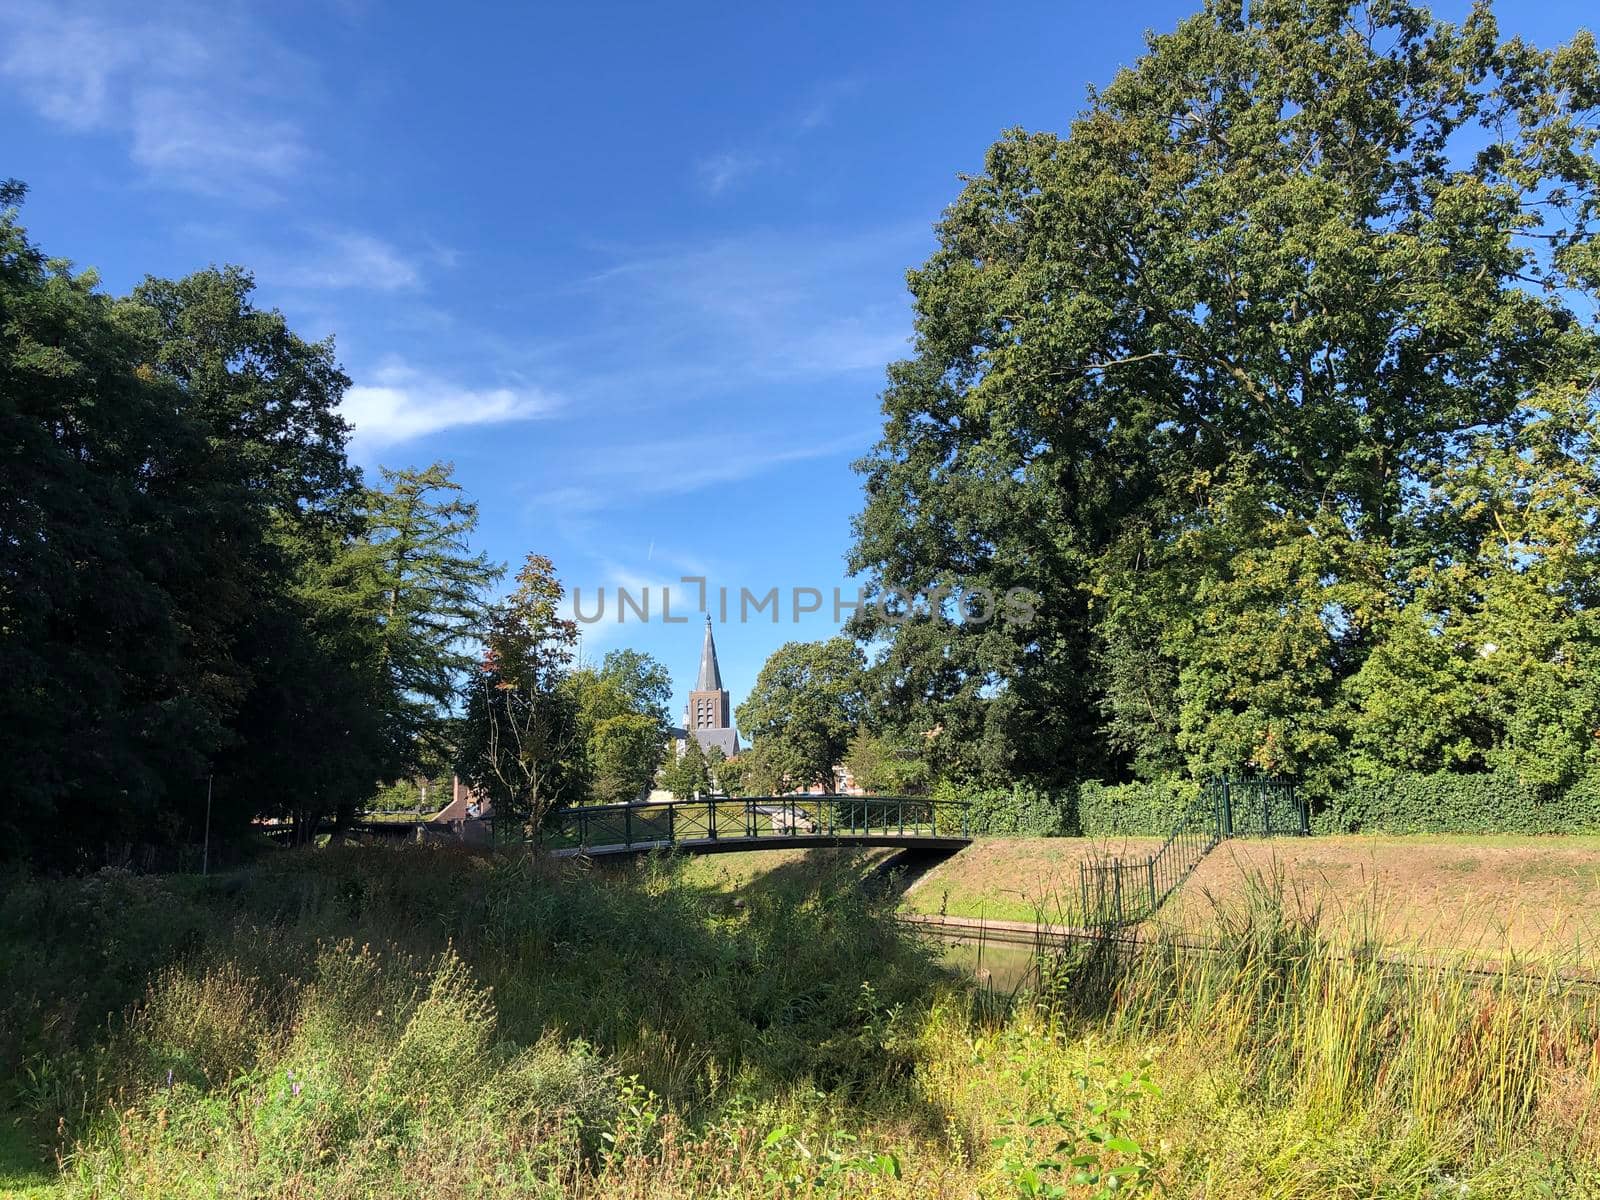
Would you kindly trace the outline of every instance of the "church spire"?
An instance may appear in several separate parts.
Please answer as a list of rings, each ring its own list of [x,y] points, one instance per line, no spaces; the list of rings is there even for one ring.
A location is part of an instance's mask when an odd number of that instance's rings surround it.
[[[709,613],[706,618],[706,627],[698,679],[695,687],[695,691],[718,691],[722,689],[722,685],[713,636],[711,618]]]
[[[733,727],[729,695],[722,683],[713,634],[711,618],[708,613],[698,677],[695,688],[690,694],[684,717],[686,736],[694,736],[705,750],[716,745],[728,759],[737,756],[740,750],[737,732]]]

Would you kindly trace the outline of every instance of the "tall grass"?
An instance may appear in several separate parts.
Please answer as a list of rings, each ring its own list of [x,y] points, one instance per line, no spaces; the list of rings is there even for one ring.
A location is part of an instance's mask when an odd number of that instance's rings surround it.
[[[1504,953],[1495,969],[1420,964],[1373,944],[1371,917],[1357,909],[1336,929],[1277,871],[1248,877],[1242,898],[1215,906],[1208,944],[1161,932],[1136,947],[1109,942],[1058,960],[1042,1000],[1051,1028],[1124,1046],[1160,1043],[1167,1061],[1206,1084],[1202,1094],[1228,1098],[1222,1112],[1204,1105],[1211,1119],[1249,1111],[1262,1131],[1279,1129],[1279,1148],[1301,1168],[1342,1145],[1398,1187],[1488,1186],[1514,1163],[1522,1181],[1590,1179],[1600,1151],[1600,989],[1574,980],[1561,957],[1533,961]],[[1340,1181],[1311,1168],[1304,1195]]]
[[[0,905],[0,961],[17,1002],[0,1017],[9,1110],[60,1157],[62,1194],[169,1196],[905,1196],[1169,1194],[1214,1197],[1579,1195],[1600,1187],[1600,1011],[1595,994],[1547,963],[1481,972],[1396,966],[1360,937],[1340,936],[1271,877],[1215,912],[1209,952],[1167,938],[1134,948],[1107,940],[1057,954],[1041,966],[1038,991],[996,999],[937,969],[930,950],[899,930],[888,901],[858,887],[859,865],[825,857],[730,893],[696,886],[669,861],[606,873],[409,847],[295,854],[215,882],[106,875],[87,881],[18,881]]]

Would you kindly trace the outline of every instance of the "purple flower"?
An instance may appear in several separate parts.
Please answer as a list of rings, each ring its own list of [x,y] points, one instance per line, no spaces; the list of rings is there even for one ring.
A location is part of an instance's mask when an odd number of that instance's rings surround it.
[[[293,1096],[298,1097],[301,1091],[301,1084],[297,1082],[292,1085],[292,1092]]]

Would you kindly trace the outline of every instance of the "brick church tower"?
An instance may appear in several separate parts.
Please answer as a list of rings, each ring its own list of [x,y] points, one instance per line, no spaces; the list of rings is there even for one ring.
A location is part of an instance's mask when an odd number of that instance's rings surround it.
[[[729,693],[722,685],[710,617],[708,613],[699,672],[695,687],[690,694],[684,720],[685,732],[696,737],[704,751],[714,746],[721,748],[725,757],[733,758],[739,751],[738,735],[733,727]]]

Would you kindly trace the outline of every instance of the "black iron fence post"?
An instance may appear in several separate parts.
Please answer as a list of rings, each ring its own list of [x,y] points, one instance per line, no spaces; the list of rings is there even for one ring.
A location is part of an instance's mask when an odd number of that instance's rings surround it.
[[[1221,802],[1221,838],[1226,839],[1233,837],[1233,826],[1231,792],[1231,780],[1225,775],[1220,778]]]

